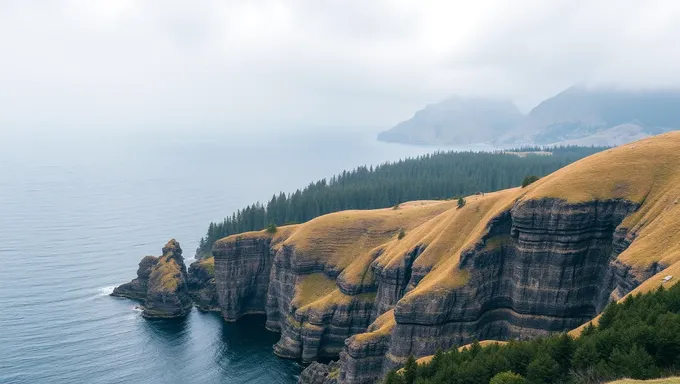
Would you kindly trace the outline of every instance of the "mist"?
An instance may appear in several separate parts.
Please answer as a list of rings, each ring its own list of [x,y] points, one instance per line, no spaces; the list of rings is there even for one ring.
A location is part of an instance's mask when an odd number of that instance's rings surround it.
[[[64,0],[32,2],[11,0],[0,3],[0,130],[185,130],[202,129],[238,132],[269,130],[363,128],[379,131],[411,116],[415,110],[453,94],[513,99],[524,112],[542,100],[574,84],[632,88],[680,87],[680,49],[677,44],[680,39],[680,4],[672,0],[644,2],[630,1],[477,1],[371,1],[229,1],[205,0],[188,3],[175,0],[124,0],[108,1]]]

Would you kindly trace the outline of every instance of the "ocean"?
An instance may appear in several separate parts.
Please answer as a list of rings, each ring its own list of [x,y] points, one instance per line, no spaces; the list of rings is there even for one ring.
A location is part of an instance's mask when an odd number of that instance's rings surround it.
[[[431,148],[406,146],[376,142],[374,131],[346,130],[252,131],[241,135],[215,130],[144,131],[126,130],[55,131],[38,129],[27,133],[0,132],[0,383],[295,383],[302,367],[296,362],[277,358],[271,350],[279,335],[264,330],[264,317],[252,316],[235,323],[225,323],[218,314],[193,311],[187,318],[177,321],[145,321],[133,301],[107,296],[115,286],[134,278],[139,260],[146,255],[159,255],[164,244],[172,237],[180,242],[188,266],[210,221],[220,220],[246,204],[270,199],[273,193],[293,191],[311,182],[363,164],[372,164],[435,151]]]

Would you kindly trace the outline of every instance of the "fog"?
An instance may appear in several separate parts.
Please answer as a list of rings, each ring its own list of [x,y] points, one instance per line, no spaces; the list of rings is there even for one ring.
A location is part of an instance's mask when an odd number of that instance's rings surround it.
[[[616,0],[593,1],[392,1],[380,0],[276,1],[78,0],[29,1],[3,0],[0,5],[0,130],[124,130],[184,128],[244,132],[324,127],[328,129],[384,129],[412,115],[415,110],[452,94],[510,98],[526,111],[541,100],[575,84],[633,88],[680,87],[680,22],[680,2]]]

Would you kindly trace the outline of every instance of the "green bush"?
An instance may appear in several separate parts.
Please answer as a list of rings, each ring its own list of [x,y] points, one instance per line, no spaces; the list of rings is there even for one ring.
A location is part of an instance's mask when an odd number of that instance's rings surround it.
[[[540,179],[539,178],[539,177],[532,175],[531,176],[527,176],[523,179],[522,184],[522,188],[524,188]]]
[[[404,238],[406,234],[404,230],[403,229],[401,230],[400,231],[398,235],[398,240],[400,240]]]
[[[526,380],[522,376],[511,371],[506,371],[497,374],[490,380],[489,384],[525,384]]]
[[[272,223],[273,224],[269,224],[266,228],[266,232],[272,234],[276,233],[278,229],[276,225]]]
[[[466,200],[462,197],[459,197],[457,203],[458,208],[462,208],[466,204]]]

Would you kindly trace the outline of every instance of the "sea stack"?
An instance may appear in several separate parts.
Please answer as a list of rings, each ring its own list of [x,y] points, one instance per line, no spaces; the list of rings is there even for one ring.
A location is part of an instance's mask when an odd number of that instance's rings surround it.
[[[173,238],[164,246],[160,257],[148,256],[144,257],[140,263],[137,273],[137,278],[114,289],[112,296],[124,297],[143,301],[143,317],[150,319],[163,319],[183,317],[190,312],[192,305],[187,283],[187,272],[182,255],[182,250],[179,243]]]

